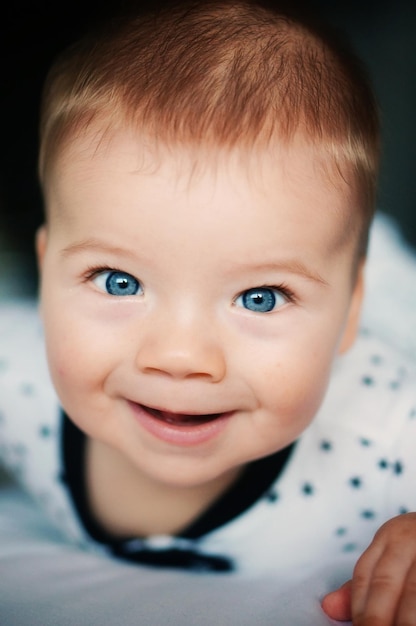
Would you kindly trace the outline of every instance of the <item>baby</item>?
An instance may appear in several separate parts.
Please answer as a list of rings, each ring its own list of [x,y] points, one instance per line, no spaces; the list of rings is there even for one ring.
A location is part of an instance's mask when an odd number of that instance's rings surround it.
[[[259,2],[221,0],[175,4],[163,10],[122,19],[69,50],[52,68],[45,87],[41,126],[40,172],[47,220],[36,236],[41,282],[41,311],[49,370],[59,401],[53,412],[60,450],[52,483],[61,514],[76,540],[131,561],[218,571],[259,572],[311,571],[321,561],[347,551],[359,559],[351,581],[324,599],[322,608],[332,617],[362,625],[416,624],[416,513],[415,473],[416,403],[412,365],[370,335],[358,332],[368,231],[373,216],[379,153],[379,129],[376,105],[364,71],[347,46],[309,18]]]

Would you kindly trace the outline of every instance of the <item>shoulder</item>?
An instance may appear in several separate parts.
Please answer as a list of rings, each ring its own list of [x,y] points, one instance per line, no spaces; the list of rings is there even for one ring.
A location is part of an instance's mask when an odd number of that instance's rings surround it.
[[[2,373],[6,373],[10,374],[14,370],[23,366],[30,361],[33,354],[33,349],[36,345],[39,349],[42,341],[42,330],[36,301],[29,300],[9,303],[2,303],[0,306],[0,358]]]
[[[40,392],[50,392],[51,388],[49,377],[44,345],[42,327],[36,302],[30,301],[0,305],[0,383],[2,390],[2,395],[0,399],[4,401],[4,394],[14,402],[20,397],[27,396],[38,397]]]
[[[21,485],[28,491],[66,535],[77,541],[85,541],[84,534],[81,530],[73,511],[71,503],[62,481],[61,442],[61,415],[59,403],[49,376],[42,327],[36,302],[31,301],[4,305],[0,305],[0,460]]]
[[[2,462],[15,474],[25,482],[30,479],[33,469],[31,465],[32,452],[38,449],[40,455],[45,455],[51,446],[46,445],[52,433],[56,431],[59,412],[58,403],[49,376],[40,321],[36,302],[31,301],[0,305],[0,453]]]
[[[356,432],[362,437],[390,444],[399,436],[405,427],[410,425],[416,415],[416,361],[390,343],[367,331],[362,331],[352,349],[346,354],[339,357],[335,363],[328,391],[318,416],[322,423],[337,425],[339,428]]]

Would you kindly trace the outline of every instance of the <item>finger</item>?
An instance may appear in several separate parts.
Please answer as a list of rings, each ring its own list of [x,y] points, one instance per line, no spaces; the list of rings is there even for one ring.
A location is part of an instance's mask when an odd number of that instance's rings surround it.
[[[396,614],[396,622],[399,624],[416,624],[416,564],[413,563],[407,574]]]
[[[321,602],[322,609],[330,618],[339,621],[350,621],[352,616],[351,613],[351,581],[347,581],[338,589],[326,595]]]
[[[354,577],[352,583],[352,598],[351,605],[353,622],[354,626],[390,626],[395,623],[394,620],[410,565],[410,560],[404,556],[403,550],[394,544],[387,547],[372,569],[370,582],[365,581],[366,592],[364,596],[361,576]],[[355,594],[358,589],[358,595]]]
[[[367,549],[358,560],[354,569],[353,576],[351,583],[351,611],[353,619],[362,614],[366,605],[370,584],[373,574],[375,568],[384,551],[384,544],[376,537]]]

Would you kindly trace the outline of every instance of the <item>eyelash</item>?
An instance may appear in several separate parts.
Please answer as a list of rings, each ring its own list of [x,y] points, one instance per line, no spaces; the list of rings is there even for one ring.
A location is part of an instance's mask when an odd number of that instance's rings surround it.
[[[83,275],[83,281],[87,282],[104,272],[119,272],[124,273],[126,271],[116,266],[89,266]],[[271,285],[267,284],[257,285],[253,288],[277,290],[279,292],[286,298],[288,302],[294,303],[297,299],[294,292],[290,289],[288,285],[284,283],[277,285]],[[242,291],[240,295],[246,291],[252,288],[247,289]]]
[[[87,282],[96,277],[102,273],[107,272],[112,272],[129,273],[115,266],[89,266],[83,275],[83,282]]]
[[[253,288],[266,289],[275,290],[279,292],[286,298],[288,302],[296,302],[297,299],[294,292],[289,288],[287,284],[283,283],[279,285],[267,285],[269,284],[261,285],[257,285]]]

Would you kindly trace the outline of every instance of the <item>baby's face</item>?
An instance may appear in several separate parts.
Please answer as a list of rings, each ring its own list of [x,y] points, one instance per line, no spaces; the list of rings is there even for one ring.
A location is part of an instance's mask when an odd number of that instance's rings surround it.
[[[195,487],[216,479],[254,459],[273,453],[296,439],[313,418],[323,398],[334,359],[354,339],[362,286],[351,279],[354,243],[344,233],[351,196],[346,186],[334,185],[314,162],[312,152],[299,144],[270,158],[261,154],[248,165],[235,156],[221,157],[215,169],[212,163],[189,174],[193,161],[188,154],[160,149],[157,161],[145,152],[136,136],[120,133],[96,146],[92,137],[75,142],[60,161],[48,186],[49,225],[38,240],[42,277],[42,308],[50,369],[61,403],[74,422],[89,436],[111,446],[141,473],[164,484]]]

